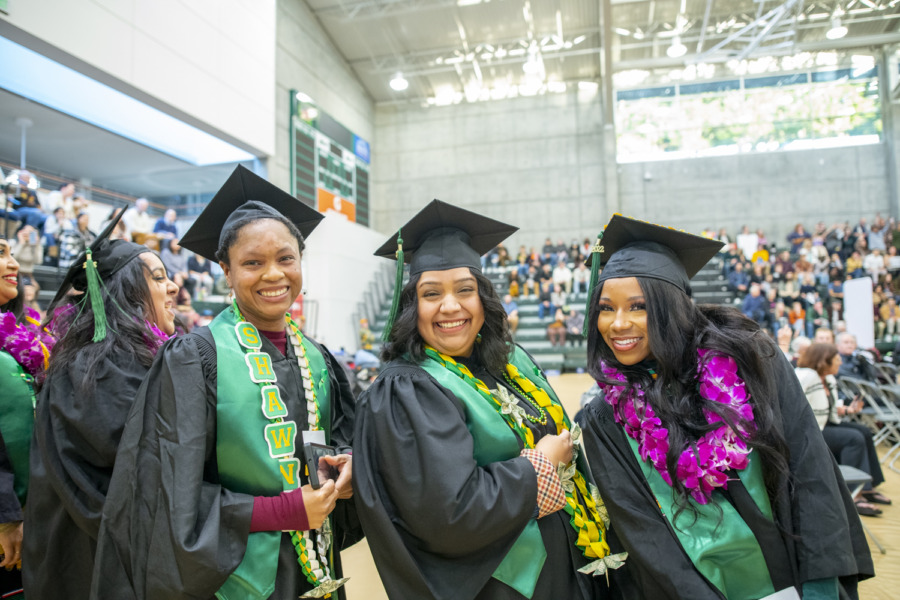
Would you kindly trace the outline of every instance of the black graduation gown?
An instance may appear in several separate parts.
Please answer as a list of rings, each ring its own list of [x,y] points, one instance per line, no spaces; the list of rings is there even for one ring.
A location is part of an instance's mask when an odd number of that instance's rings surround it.
[[[249,533],[254,496],[230,491],[219,484],[216,451],[217,362],[213,334],[205,327],[166,343],[152,366],[126,423],[99,536],[92,599],[188,600],[212,598],[243,558]],[[331,379],[332,445],[348,451],[352,434],[353,400],[346,378],[332,355],[322,348]],[[306,421],[300,372],[290,343],[285,357],[264,337],[262,350],[270,355],[282,398],[300,428]],[[282,535],[273,600],[293,600],[311,588],[298,567],[296,552],[287,534]],[[340,500],[334,513],[335,570],[340,574],[339,551],[361,538],[352,500]]]
[[[111,356],[101,362],[96,373],[93,392],[85,395],[72,384],[80,381],[87,367],[83,355],[78,355],[67,368],[49,375],[37,399],[34,430],[31,447],[29,494],[25,509],[26,526],[23,547],[23,581],[29,597],[41,600],[86,598],[90,590],[97,536],[120,437],[136,393],[148,368],[140,364],[134,356]]]
[[[789,554],[794,557],[793,571],[798,585],[811,580],[840,577],[843,597],[856,597],[856,582],[874,575],[874,568],[861,524],[848,490],[826,445],[794,371],[780,351],[766,364],[766,372],[771,374],[779,399],[773,406],[775,420],[789,447],[790,488],[785,484],[773,504],[773,511]],[[623,428],[615,422],[612,408],[599,396],[584,408],[582,425],[586,448],[594,478],[608,509],[611,522],[611,535],[616,537],[629,554],[626,564],[617,575],[628,583],[628,598],[655,600],[690,598],[696,600],[724,598],[696,569],[677,539],[673,530],[661,512],[629,444]]]
[[[419,367],[403,360],[391,362],[359,400],[354,441],[354,490],[360,519],[385,589],[392,600],[475,600],[521,600],[524,596],[491,576],[530,519],[536,516],[537,476],[528,458],[519,457],[478,467],[473,457],[473,439],[466,426],[462,402]],[[575,570],[589,562],[575,545],[575,532],[562,509],[537,521],[548,554],[533,597],[537,600],[607,598],[606,579],[576,574]],[[493,389],[498,384],[475,359],[464,361],[476,377]],[[549,414],[546,427],[529,423],[536,441],[556,429]],[[519,403],[534,416],[538,413],[521,398]]]

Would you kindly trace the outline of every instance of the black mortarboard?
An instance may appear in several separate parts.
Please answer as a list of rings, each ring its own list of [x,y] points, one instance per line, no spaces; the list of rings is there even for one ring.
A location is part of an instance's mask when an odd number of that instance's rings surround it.
[[[283,216],[297,226],[305,239],[325,216],[309,207],[294,197],[239,164],[180,241],[180,245],[215,262],[216,253],[226,232],[239,222],[245,223],[256,219]]]
[[[666,281],[682,289],[686,294],[691,295],[690,280],[723,246],[721,242],[663,226],[615,214],[604,228],[586,261],[586,265],[591,267],[591,274],[586,311],[589,315],[592,292],[597,284],[608,279],[627,277],[646,277]],[[590,325],[586,319],[584,327],[585,336]],[[598,277],[598,270],[602,265],[603,271]]]
[[[108,240],[109,236],[122,218],[125,210],[119,210],[97,237],[81,255],[70,266],[50,306],[54,306],[66,296],[70,288],[83,292],[91,299],[95,321],[95,332],[93,341],[98,342],[106,336],[106,320],[101,288],[104,281],[113,275],[139,255],[151,251],[148,247],[124,240]]]
[[[691,295],[690,280],[723,246],[722,242],[671,228],[615,214],[605,228],[602,239],[602,250],[599,254],[602,271],[598,279],[598,283],[608,279],[626,277],[645,277],[667,281]],[[588,259],[588,266],[595,258],[592,254]]]
[[[402,239],[404,261],[410,263],[410,276],[433,270],[446,270],[463,266],[481,269],[480,257],[516,232],[518,228],[435,199],[426,206],[404,225],[375,252],[376,256],[396,259],[398,240]]]
[[[403,273],[403,262],[409,262],[411,278],[425,271],[438,271],[464,267],[481,270],[481,257],[519,229],[507,224],[435,199],[427,205],[403,226],[376,251],[374,255],[398,260],[393,302],[382,338],[386,340],[397,313]]]

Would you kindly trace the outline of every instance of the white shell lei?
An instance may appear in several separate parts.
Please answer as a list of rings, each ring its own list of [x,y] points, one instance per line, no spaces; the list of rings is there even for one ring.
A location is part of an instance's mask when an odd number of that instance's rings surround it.
[[[309,561],[309,567],[317,582],[316,587],[300,597],[309,598],[322,597],[333,592],[345,583],[348,578],[333,580],[327,558],[332,545],[333,536],[329,518],[326,518],[322,526],[317,530],[316,543],[312,541],[310,531],[294,532],[302,538],[302,543],[306,551]],[[289,320],[288,335],[296,356],[301,375],[307,410],[307,424],[310,431],[319,430],[319,414],[314,387],[307,357],[299,336],[299,329],[294,322]]]

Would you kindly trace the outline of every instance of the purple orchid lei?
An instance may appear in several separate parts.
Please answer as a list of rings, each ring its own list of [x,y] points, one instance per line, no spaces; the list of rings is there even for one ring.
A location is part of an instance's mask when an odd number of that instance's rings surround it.
[[[28,374],[35,376],[44,370],[45,352],[47,356],[55,341],[53,337],[40,327],[40,315],[32,309],[26,307],[26,319],[22,322],[17,322],[16,316],[10,312],[0,313],[0,349],[10,354],[22,367]]]
[[[175,336],[170,336],[158,328],[157,324],[144,320],[145,325],[149,331],[149,334],[145,332],[144,335],[144,342],[150,350],[154,357],[158,351],[167,340]]]
[[[707,504],[713,491],[720,487],[727,489],[727,471],[747,468],[750,449],[717,414],[704,409],[704,415],[710,424],[721,422],[722,426],[705,434],[694,445],[684,448],[677,462],[675,475],[698,504]],[[648,460],[670,486],[672,481],[666,466],[666,455],[669,448],[668,430],[644,398],[644,391],[637,386],[629,390],[626,385],[614,385],[598,382],[607,402],[613,407],[616,422],[624,426],[626,434],[637,441],[640,455],[643,460]],[[700,395],[708,400],[730,405],[734,413],[746,426],[739,431],[746,437],[753,425],[754,417],[744,382],[738,375],[736,363],[732,357],[716,355],[704,360],[708,350],[699,349],[698,381]],[[607,379],[626,382],[626,377],[611,366],[601,362],[601,371]]]

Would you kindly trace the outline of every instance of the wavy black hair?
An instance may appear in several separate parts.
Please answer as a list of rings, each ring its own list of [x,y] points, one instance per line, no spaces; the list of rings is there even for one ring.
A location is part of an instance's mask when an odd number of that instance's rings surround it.
[[[481,341],[476,344],[474,352],[490,373],[503,373],[511,352],[513,343],[509,328],[506,313],[492,282],[476,269],[470,268],[470,272],[476,279],[478,292],[484,311],[484,323],[480,331]],[[413,362],[422,362],[425,358],[425,342],[418,330],[418,301],[416,286],[422,274],[411,278],[401,291],[397,317],[391,330],[389,338],[382,351],[381,358],[386,362],[408,355]]]
[[[272,214],[260,217],[256,216],[252,216],[236,221],[225,233],[221,240],[215,255],[217,260],[226,264],[230,264],[229,259],[229,250],[236,243],[241,229],[246,226],[257,221],[265,219],[269,219],[283,224],[296,239],[298,244],[301,255],[305,248],[305,242],[303,236],[295,224],[284,216]]]
[[[588,370],[596,380],[616,385],[621,383],[606,378],[599,367],[601,360],[624,374],[630,386],[640,386],[645,392],[645,398],[669,430],[669,448],[666,459],[666,468],[671,477],[679,513],[688,508],[696,516],[696,509],[688,502],[689,492],[675,475],[678,457],[686,447],[720,425],[707,423],[704,411],[716,412],[763,460],[765,485],[772,500],[780,491],[780,483],[788,472],[789,449],[776,421],[777,391],[765,366],[781,352],[764,331],[734,308],[715,305],[696,305],[686,293],[670,283],[650,278],[636,277],[644,294],[647,316],[647,336],[657,378],[653,379],[645,365],[624,365],[618,362],[596,326],[590,327],[588,335]],[[754,412],[754,423],[746,439],[739,432],[748,425],[746,421],[727,406],[700,396],[698,378],[699,352],[701,348],[711,351],[705,357],[730,356],[735,360],[750,397]],[[591,300],[589,322],[596,324],[600,313],[599,301],[603,284],[594,289]]]
[[[151,335],[144,320],[158,321],[158,316],[153,313],[153,306],[147,278],[153,275],[151,270],[141,257],[141,253],[105,280],[105,288],[102,292],[107,326],[107,336],[101,341],[93,343],[94,327],[94,307],[89,293],[71,299],[75,304],[68,312],[72,313],[72,322],[64,324],[65,333],[54,346],[47,373],[48,378],[64,373],[78,356],[85,360],[85,369],[79,382],[72,381],[76,388],[83,393],[92,393],[97,368],[112,356],[133,356],[140,364],[149,367],[155,357],[146,341],[146,336]],[[50,307],[48,314],[52,313],[55,307]]]

